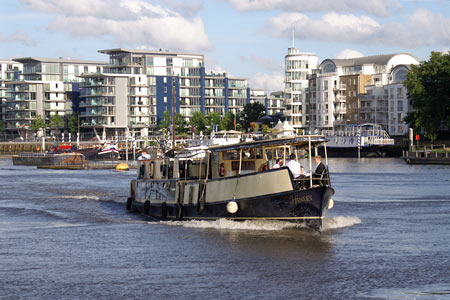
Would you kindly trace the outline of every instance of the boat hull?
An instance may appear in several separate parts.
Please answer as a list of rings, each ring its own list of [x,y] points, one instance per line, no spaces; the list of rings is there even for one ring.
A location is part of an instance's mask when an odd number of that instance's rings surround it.
[[[303,190],[295,190],[279,193],[239,199],[235,199],[238,209],[236,213],[230,213],[227,209],[227,204],[233,199],[211,203],[205,202],[200,199],[194,204],[186,204],[152,201],[139,202],[131,200],[130,207],[144,213],[149,216],[157,219],[188,220],[215,220],[223,218],[233,220],[277,220],[302,223],[309,227],[320,231],[322,226],[322,219],[326,215],[332,195],[334,194],[334,189],[330,187],[320,186],[319,187]]]
[[[358,157],[358,147],[333,147],[327,146],[327,157]],[[371,146],[364,146],[359,149],[360,157],[385,157],[387,153],[387,146],[381,145],[375,145]],[[319,146],[319,154],[324,156],[324,148]]]
[[[44,166],[64,165],[68,165],[81,164],[84,159],[83,155],[76,153],[55,154],[51,154],[43,153],[44,154],[36,153],[20,153],[20,154],[12,157],[13,165],[20,165],[39,166],[46,165]]]

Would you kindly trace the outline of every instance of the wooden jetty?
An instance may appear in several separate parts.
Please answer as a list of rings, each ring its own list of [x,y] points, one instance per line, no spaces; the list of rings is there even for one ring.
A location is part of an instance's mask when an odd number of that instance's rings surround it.
[[[439,164],[450,165],[450,148],[448,148],[444,145],[425,145],[421,146],[415,146],[411,147],[410,151],[403,151],[403,158],[407,164]]]

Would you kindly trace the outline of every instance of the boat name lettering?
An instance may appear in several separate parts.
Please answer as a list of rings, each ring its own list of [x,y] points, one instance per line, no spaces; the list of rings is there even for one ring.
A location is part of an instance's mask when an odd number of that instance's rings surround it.
[[[297,196],[295,195],[291,197],[291,203],[293,204],[297,204],[312,201],[312,197],[311,195],[301,196]]]

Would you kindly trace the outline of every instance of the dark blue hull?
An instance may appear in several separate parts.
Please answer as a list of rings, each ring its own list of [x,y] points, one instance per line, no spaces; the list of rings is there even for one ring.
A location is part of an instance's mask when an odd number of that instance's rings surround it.
[[[229,213],[226,207],[229,201],[206,203],[200,201],[194,205],[168,204],[164,203],[160,204],[153,204],[148,201],[147,204],[131,201],[129,208],[134,208],[154,218],[160,219],[185,220],[195,219],[200,220],[212,220],[224,218],[234,220],[280,220],[306,224],[311,227],[320,231],[322,223],[322,218],[326,215],[331,197],[334,193],[334,189],[330,187],[322,186],[305,190],[296,190],[275,194],[234,200],[238,203],[238,211],[233,214]]]

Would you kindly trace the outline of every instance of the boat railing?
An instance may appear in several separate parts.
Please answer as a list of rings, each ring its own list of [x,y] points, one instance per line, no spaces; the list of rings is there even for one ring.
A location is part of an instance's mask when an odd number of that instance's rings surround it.
[[[300,176],[294,179],[293,178],[294,189],[301,190],[322,186],[330,186],[330,183],[329,172],[325,170],[321,175],[315,174],[312,175],[312,181],[311,180],[310,176]],[[312,182],[312,186],[311,187],[311,182]]]

